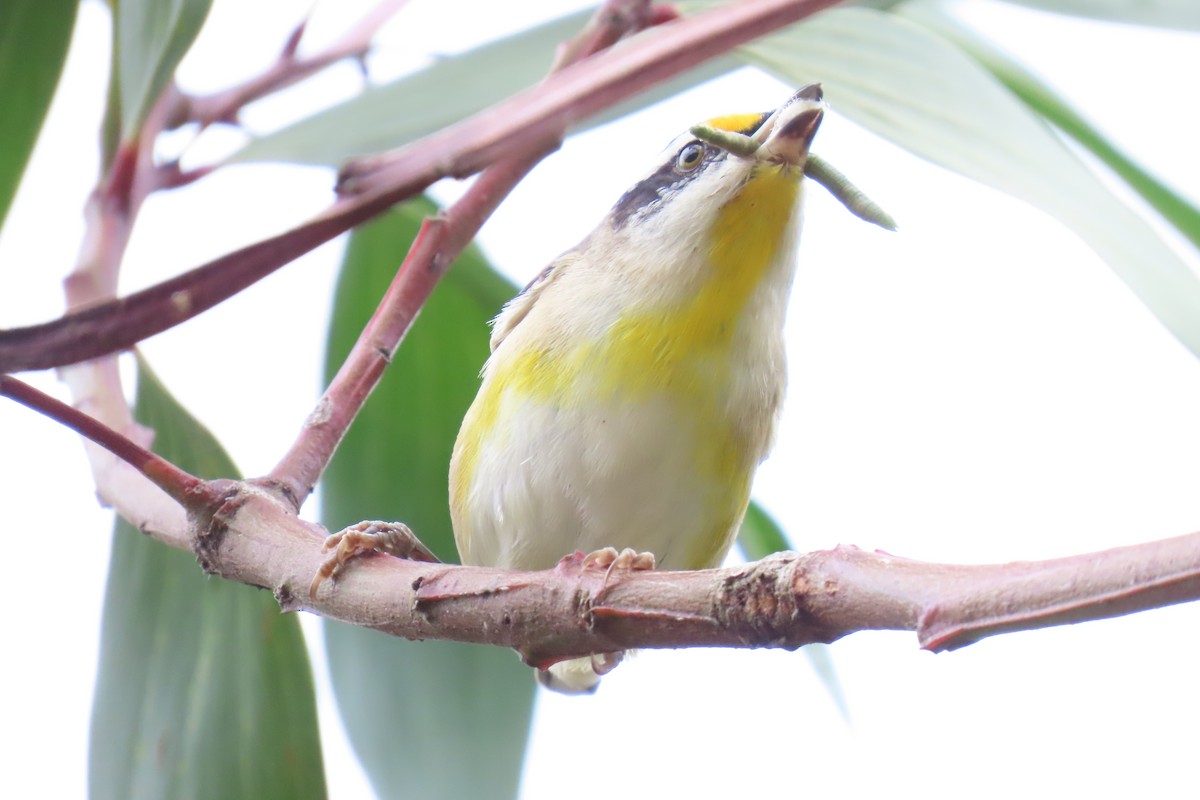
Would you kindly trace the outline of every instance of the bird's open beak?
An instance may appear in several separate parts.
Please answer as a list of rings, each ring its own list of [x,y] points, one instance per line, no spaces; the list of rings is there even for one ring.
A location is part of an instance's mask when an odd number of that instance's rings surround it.
[[[760,127],[752,137],[762,145],[754,155],[758,158],[775,162],[795,165],[802,164],[807,156],[809,148],[822,119],[825,107],[820,84],[814,83],[802,88],[772,114]]]

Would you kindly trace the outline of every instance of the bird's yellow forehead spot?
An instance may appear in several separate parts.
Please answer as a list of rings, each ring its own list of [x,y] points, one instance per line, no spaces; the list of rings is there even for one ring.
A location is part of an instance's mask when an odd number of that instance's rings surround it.
[[[761,113],[744,113],[719,116],[709,119],[705,124],[718,129],[738,133],[748,134],[756,130],[763,122],[765,115]]]

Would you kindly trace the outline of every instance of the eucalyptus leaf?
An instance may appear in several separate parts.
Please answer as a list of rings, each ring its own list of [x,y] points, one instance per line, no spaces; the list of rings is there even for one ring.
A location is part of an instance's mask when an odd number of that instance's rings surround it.
[[[790,550],[792,546],[779,525],[757,502],[751,501],[739,532],[737,543],[747,560],[759,560],[775,553]]]
[[[0,119],[0,219],[1,228],[16,191],[56,88],[66,56],[77,11],[77,0],[4,0],[0,5],[0,93],[4,106]]]
[[[1177,29],[1200,30],[1200,4],[1192,0],[1006,0],[1015,4],[1046,11],[1107,21]]]
[[[93,799],[135,800],[139,798],[318,798],[326,796],[311,671],[297,617],[282,614],[270,592],[205,576],[191,554],[156,543],[124,521],[117,522],[104,607],[100,659],[92,713],[89,761],[89,794]],[[137,418],[156,431],[155,450],[195,475],[232,477],[236,470],[216,440],[174,400],[143,363],[139,365]]]
[[[1200,354],[1200,280],[1144,220],[1130,209],[1059,140],[1052,130],[988,71],[953,44],[917,22],[870,8],[835,8],[749,45],[741,51],[748,61],[798,86],[819,79],[837,110],[867,128],[922,157],[1033,204],[1065,223],[1097,252],[1173,334],[1195,353]]]
[[[555,19],[458,55],[441,58],[424,69],[382,85],[366,89],[363,93],[279,130],[253,140],[231,158],[235,161],[283,161],[336,167],[346,159],[401,147],[484,109],[541,80],[548,72],[557,45],[577,35],[594,12],[587,10]],[[734,56],[724,56],[707,62],[580,123],[570,132],[577,132],[608,122],[742,66]]]
[[[460,120],[540,80],[550,68],[557,44],[575,35],[591,16],[589,10],[564,16],[489,43],[459,55],[439,58],[427,67],[386,84],[368,88],[361,94],[273,133],[253,140],[233,158],[237,161],[287,161],[310,164],[335,165],[349,157],[378,152],[398,147]]]
[[[511,651],[449,642],[411,642],[326,620],[326,644],[332,682],[348,734],[379,796],[424,798],[513,797],[517,792],[535,689],[532,673]],[[477,250],[469,247],[434,292],[339,449],[321,483],[323,521],[332,531],[363,519],[404,520],[443,560],[456,561],[448,504],[447,468],[458,426],[477,389],[479,371],[488,353],[488,322],[517,289],[491,269]],[[327,375],[333,376],[377,304],[425,218],[438,209],[423,199],[400,206],[352,234],[339,279],[328,346]]]
[[[1125,153],[1037,76],[983,38],[975,34],[946,13],[941,3],[911,2],[904,5],[901,13],[951,40],[983,65],[1028,106],[1088,150],[1111,169],[1182,234],[1200,248],[1200,211],[1162,181],[1149,173]]]
[[[212,0],[121,0],[114,4],[114,45],[120,103],[121,135],[125,139],[134,134],[173,76],[177,66],[193,43],[209,12]]]

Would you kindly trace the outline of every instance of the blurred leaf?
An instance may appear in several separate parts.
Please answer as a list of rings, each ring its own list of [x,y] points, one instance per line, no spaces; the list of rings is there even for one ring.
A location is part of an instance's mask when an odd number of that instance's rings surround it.
[[[0,5],[0,93],[4,106],[0,119],[0,220],[2,226],[51,101],[63,67],[76,15],[77,0],[4,0]]]
[[[118,72],[122,138],[128,137],[136,131],[173,76],[176,68],[190,47],[207,17],[212,0],[120,0],[115,3],[114,37],[115,61]]]
[[[275,160],[334,165],[349,157],[392,149],[466,117],[536,82],[548,72],[558,43],[575,35],[591,15],[587,10],[553,20],[455,56],[440,58],[428,67],[384,85],[368,88],[360,95],[251,142],[233,158],[238,161]]]
[[[1107,21],[1177,29],[1200,30],[1200,4],[1193,0],[1008,0],[1008,2],[1046,11]]]
[[[92,798],[316,798],[326,796],[311,671],[296,615],[283,616],[270,592],[204,576],[191,554],[156,543],[122,520],[115,532],[104,610],[100,660],[92,713],[89,761],[89,793]],[[176,403],[143,363],[139,368],[137,417],[156,431],[155,450],[196,475],[232,477],[236,470],[212,435]]]
[[[99,128],[100,160],[100,175],[107,175],[120,144],[121,130],[121,111],[118,58],[119,54],[114,47],[109,56],[109,71],[104,112]]]
[[[927,3],[912,3],[905,6],[903,13],[952,41],[984,66],[1028,106],[1091,152],[1119,176],[1169,222],[1195,245],[1200,248],[1200,211],[1136,163],[1035,75],[987,41],[976,35],[943,12],[943,6]]]
[[[740,530],[737,542],[748,560],[758,560],[775,553],[790,550],[792,546],[775,520],[756,502],[752,501],[748,508]]]
[[[1059,140],[1052,130],[975,61],[945,39],[909,19],[865,8],[836,8],[742,48],[747,60],[798,86],[819,79],[837,110],[865,127],[931,161],[1024,200],[1053,215],[1090,245],[1177,338],[1200,356],[1200,280],[1144,220],[1126,206]]]
[[[335,166],[352,157],[394,149],[461,120],[539,81],[547,74],[557,45],[575,36],[591,16],[591,9],[562,17],[454,56],[443,58],[424,69],[381,86],[368,88],[361,94],[278,131],[253,140],[233,157],[234,161],[282,161]],[[573,132],[603,124],[741,66],[733,56],[715,59],[617,105],[577,126]]]
[[[684,72],[588,118],[571,129],[569,133],[578,133],[620,118],[710,80],[743,67],[743,63],[736,55],[728,54],[717,57]]]
[[[520,776],[535,687],[532,672],[507,650],[438,641],[414,643],[326,620],[326,643],[332,681],[348,734],[380,797],[426,798],[515,797]],[[363,519],[403,520],[444,560],[456,560],[448,506],[447,467],[458,426],[477,389],[479,371],[488,353],[488,321],[517,289],[494,272],[476,249],[468,249],[435,291],[339,449],[322,482],[322,520],[332,531]],[[353,233],[347,249],[335,300],[326,368],[328,377],[335,372],[378,303],[426,215],[436,213],[436,206],[424,200],[406,204]]]
[[[752,501],[748,509],[739,532],[738,544],[747,560],[759,560],[775,553],[791,549],[791,545],[780,526],[760,505]],[[833,661],[830,649],[826,644],[814,643],[801,648],[844,719],[849,723],[849,709]]]

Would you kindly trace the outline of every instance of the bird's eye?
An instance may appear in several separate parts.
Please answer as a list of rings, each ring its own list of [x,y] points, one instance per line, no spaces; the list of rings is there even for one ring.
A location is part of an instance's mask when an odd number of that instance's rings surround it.
[[[680,150],[676,159],[676,168],[682,171],[689,172],[697,168],[703,160],[705,149],[704,145],[699,142],[691,142]]]

